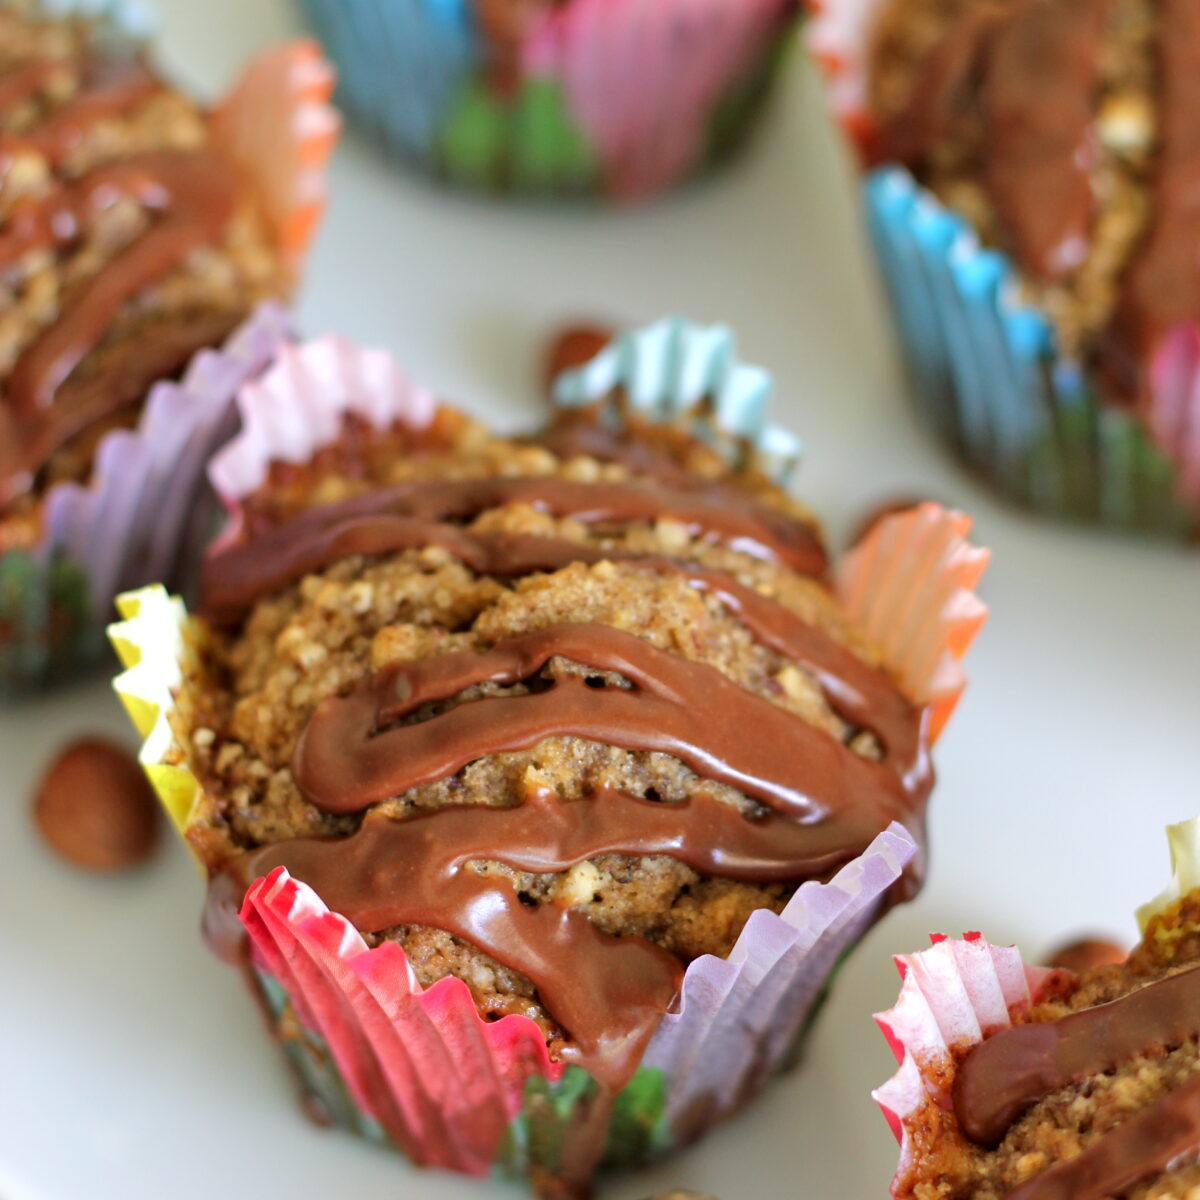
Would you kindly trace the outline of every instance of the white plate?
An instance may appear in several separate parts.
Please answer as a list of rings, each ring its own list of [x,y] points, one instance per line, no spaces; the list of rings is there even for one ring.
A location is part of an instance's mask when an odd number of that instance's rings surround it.
[[[853,193],[807,72],[796,62],[771,127],[741,171],[655,208],[615,216],[495,207],[427,189],[348,137],[334,168],[335,200],[311,270],[303,323],[393,347],[416,375],[495,422],[528,423],[539,411],[534,379],[540,337],[567,314],[642,321],[672,310],[733,323],[746,356],[776,371],[779,416],[803,434],[809,448],[798,489],[840,531],[871,501],[919,491],[975,512],[978,537],[995,551],[984,589],[994,614],[970,657],[971,689],[937,754],[942,782],[932,805],[932,878],[921,899],[877,927],[841,978],[800,1070],[701,1146],[650,1173],[610,1183],[603,1194],[624,1200],[683,1185],[735,1200],[883,1196],[895,1161],[894,1141],[866,1093],[892,1069],[869,1014],[891,1003],[898,985],[888,955],[920,947],[928,930],[984,929],[995,940],[1019,940],[1032,954],[1087,928],[1133,937],[1132,910],[1167,879],[1163,824],[1200,811],[1197,682],[1200,677],[1200,559],[1184,552],[1043,525],[997,506],[914,428],[883,309],[856,231]],[[45,758],[77,731],[127,731],[116,702],[102,682],[0,713],[0,837],[0,1199],[5,1200],[201,1200],[285,1196],[292,1200],[481,1200],[505,1189],[417,1171],[347,1135],[311,1128],[294,1105],[289,1080],[237,978],[208,959],[195,934],[202,887],[175,844],[144,874],[95,881],[53,861],[30,829],[27,796]],[[187,81],[214,90],[247,54],[295,28],[283,0],[165,0],[165,56]]]

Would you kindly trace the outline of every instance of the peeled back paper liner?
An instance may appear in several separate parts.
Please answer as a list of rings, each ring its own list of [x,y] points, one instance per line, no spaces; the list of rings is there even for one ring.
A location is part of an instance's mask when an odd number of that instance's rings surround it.
[[[314,1101],[330,1119],[372,1139],[395,1145],[417,1162],[475,1174],[543,1175],[554,1172],[594,1099],[595,1085],[585,1072],[549,1062],[539,1028],[523,1016],[483,1023],[465,986],[451,978],[422,990],[400,946],[390,943],[370,949],[346,919],[328,910],[314,890],[281,870],[251,884],[242,909],[256,988],[274,1015],[291,1063]],[[746,1100],[789,1059],[841,960],[881,913],[887,894],[918,850],[907,830],[893,825],[828,883],[803,883],[780,915],[763,910],[752,915],[728,958],[704,957],[690,964],[674,1011],[665,1014],[636,1074],[617,1100],[608,1124],[607,1162],[637,1162],[690,1140]],[[212,476],[238,524],[239,500],[262,485],[271,462],[306,460],[338,436],[345,413],[353,411],[382,430],[399,421],[423,428],[437,409],[432,393],[411,383],[386,355],[331,338],[283,350],[275,365],[241,393],[242,431],[213,463]],[[896,672],[917,702],[939,704],[962,688],[953,666],[979,622],[963,598],[981,560],[963,539],[964,518],[932,507],[882,521],[843,565],[837,585],[868,621],[886,629],[889,608],[917,642],[932,639],[920,655],[898,661]],[[177,827],[185,834],[202,786],[190,769],[187,680],[203,669],[204,626],[159,587],[121,597],[122,621],[109,632],[127,669],[115,685],[144,739],[142,762]],[[854,597],[868,577],[883,593],[875,613]]]
[[[997,947],[975,932],[959,940],[935,936],[930,950],[895,957],[903,982],[897,1004],[875,1018],[899,1063],[897,1073],[872,1093],[900,1144],[900,1160],[892,1193],[897,1196],[913,1164],[912,1128],[927,1115],[930,1106],[949,1112],[953,1103],[949,1087],[955,1065],[965,1051],[1014,1023],[1015,1018],[1040,1001],[1050,983],[1068,973],[1025,964],[1017,947]],[[1167,828],[1174,874],[1166,891],[1138,910],[1138,920],[1147,939],[1158,943],[1156,950],[1169,960],[1172,942],[1186,932],[1195,932],[1175,919],[1180,902],[1200,885],[1200,817]]]
[[[624,199],[649,195],[676,184],[724,156],[742,140],[766,94],[798,4],[792,0],[582,0],[528,8],[528,30],[509,48],[505,65],[480,26],[476,0],[301,0],[301,5],[340,70],[340,98],[351,112],[400,155],[442,178],[475,188],[547,194],[600,194]]]
[[[117,592],[160,578],[180,586],[184,571],[197,557],[205,529],[205,466],[214,452],[231,433],[232,401],[241,384],[265,367],[291,326],[282,308],[263,305],[219,350],[199,351],[179,382],[163,381],[149,392],[136,428],[111,432],[100,441],[88,485],[65,484],[52,487],[45,497],[44,535],[36,547],[0,553],[0,692],[11,692],[68,675],[103,659],[105,627]],[[244,171],[276,233],[280,252],[294,272],[299,267],[323,203],[323,169],[336,137],[337,119],[327,104],[333,77],[310,42],[271,49],[247,67],[238,83],[211,116],[214,138]],[[97,21],[97,36],[105,46],[121,36],[135,45],[150,24],[139,4],[46,2],[42,7],[52,16],[77,11]]]
[[[982,247],[969,223],[950,211],[901,166],[886,164],[867,170],[861,185],[867,223],[911,370],[918,408],[926,420],[971,468],[1012,501],[1050,515],[1177,537],[1194,537],[1200,525],[1200,325],[1186,322],[1164,340],[1149,368],[1149,401],[1138,415],[1103,400],[1081,364],[1062,354],[1049,315],[1021,299],[1017,274],[1007,254]],[[874,131],[868,98],[871,45],[883,0],[821,0],[805,33],[808,47],[825,70],[830,107],[868,164],[875,163]]]

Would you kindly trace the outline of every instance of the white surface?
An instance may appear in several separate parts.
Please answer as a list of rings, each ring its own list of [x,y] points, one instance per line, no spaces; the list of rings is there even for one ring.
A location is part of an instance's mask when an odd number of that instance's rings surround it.
[[[426,189],[349,137],[336,162],[334,203],[310,273],[303,323],[394,347],[416,376],[491,419],[520,424],[538,411],[532,380],[541,336],[566,314],[642,321],[674,310],[739,328],[744,355],[777,372],[779,418],[804,434],[809,452],[797,486],[837,533],[872,501],[915,492],[950,500],[976,514],[978,537],[995,551],[984,591],[994,613],[970,658],[971,689],[937,754],[941,780],[931,813],[933,872],[923,897],[879,926],[847,967],[800,1070],[700,1147],[643,1176],[610,1182],[603,1196],[626,1200],[684,1185],[733,1200],[886,1196],[895,1143],[866,1093],[892,1069],[869,1013],[889,1005],[898,986],[888,955],[920,947],[928,930],[984,929],[995,940],[1019,940],[1032,954],[1087,928],[1133,937],[1132,909],[1167,881],[1164,823],[1200,812],[1197,682],[1200,677],[1200,558],[1036,523],[995,505],[921,436],[909,415],[887,323],[855,228],[853,195],[807,74],[796,62],[770,130],[738,173],[647,211],[613,216],[499,209]],[[41,763],[72,733],[102,729],[128,735],[123,715],[102,682],[0,714],[0,833],[6,847],[0,892],[0,1200],[202,1200],[269,1195],[297,1200],[481,1200],[503,1188],[418,1172],[346,1135],[314,1130],[294,1106],[289,1080],[236,976],[209,959],[195,935],[201,884],[174,843],[147,872],[118,880],[91,880],[52,860],[31,831],[27,798]],[[246,54],[293,28],[283,0],[166,0],[165,55],[191,83],[214,89]]]

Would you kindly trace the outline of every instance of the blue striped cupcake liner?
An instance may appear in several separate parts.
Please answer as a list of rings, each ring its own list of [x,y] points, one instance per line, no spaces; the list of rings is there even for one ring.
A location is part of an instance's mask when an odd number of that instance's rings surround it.
[[[918,407],[924,418],[974,470],[1008,498],[1040,512],[1122,528],[1184,537],[1194,532],[1200,515],[1177,495],[1175,468],[1134,416],[1101,400],[1078,364],[1059,353],[1054,329],[1044,313],[1020,300],[1015,269],[1005,254],[982,247],[968,223],[945,207],[903,168],[887,165],[868,174],[863,185],[867,221],[913,377]]]
[[[778,483],[785,484],[802,456],[802,443],[792,432],[768,420],[768,409],[774,390],[773,376],[763,368],[740,361],[734,333],[726,325],[701,325],[677,316],[620,335],[588,363],[561,374],[552,385],[552,402],[565,409],[601,405],[601,418],[614,427],[629,416],[643,420],[677,425],[724,452],[734,466],[739,465],[747,447],[753,450],[756,464]]]

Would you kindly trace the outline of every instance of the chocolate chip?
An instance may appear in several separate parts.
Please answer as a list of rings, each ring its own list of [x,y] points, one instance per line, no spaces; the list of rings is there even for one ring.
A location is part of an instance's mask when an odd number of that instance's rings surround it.
[[[1097,967],[1124,962],[1127,956],[1126,951],[1116,943],[1104,939],[1087,938],[1074,941],[1061,947],[1049,957],[1047,964],[1052,967],[1069,970],[1077,974],[1083,974]]]
[[[544,383],[548,394],[555,379],[563,372],[583,365],[599,354],[612,339],[613,331],[604,327],[579,325],[565,328],[553,338],[546,351],[544,362]]]
[[[93,871],[118,871],[146,861],[157,845],[160,823],[159,807],[152,789],[134,755],[118,744],[95,737],[84,737],[70,744],[53,760],[36,789],[33,816],[44,839],[59,856],[76,865]]]

